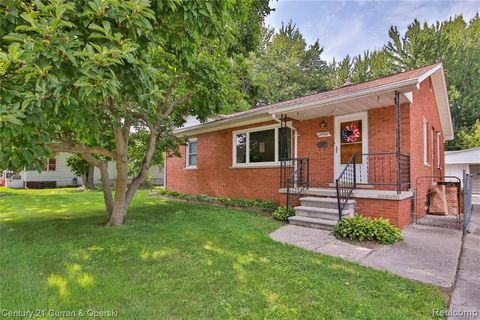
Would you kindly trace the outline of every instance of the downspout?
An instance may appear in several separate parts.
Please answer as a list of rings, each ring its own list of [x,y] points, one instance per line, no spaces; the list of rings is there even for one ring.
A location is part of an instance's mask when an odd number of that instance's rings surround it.
[[[298,132],[296,128],[292,125],[287,127],[291,128],[294,132],[294,158],[297,158],[298,156],[298,147],[297,149],[298,143]],[[275,114],[271,114],[272,117],[274,121],[281,124],[281,120],[277,118]]]
[[[167,187],[167,179],[166,181],[167,175],[167,153],[165,150],[164,154],[164,158],[163,173],[163,188],[166,189]]]
[[[27,171],[25,166],[24,168],[24,189],[28,189],[27,186]]]

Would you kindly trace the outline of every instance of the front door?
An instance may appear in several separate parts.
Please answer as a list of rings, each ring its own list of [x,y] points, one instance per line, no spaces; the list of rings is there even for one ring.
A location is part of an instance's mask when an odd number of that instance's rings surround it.
[[[334,127],[335,145],[334,159],[335,167],[335,180],[339,176],[353,155],[357,153],[356,166],[357,183],[368,183],[367,174],[368,176],[367,165],[364,159],[359,155],[368,153],[368,113],[365,112],[348,115],[335,117],[335,129]]]

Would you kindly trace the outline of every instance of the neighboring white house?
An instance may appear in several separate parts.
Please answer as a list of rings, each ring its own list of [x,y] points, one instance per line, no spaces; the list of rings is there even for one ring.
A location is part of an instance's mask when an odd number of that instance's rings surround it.
[[[445,152],[445,164],[446,168],[445,175],[456,176],[462,178],[463,176],[463,170],[468,174],[472,175],[472,191],[475,198],[480,200],[480,147],[463,150],[455,151],[449,151]]]
[[[66,164],[67,158],[72,154],[60,152],[54,159],[49,159],[48,165],[40,172],[33,170],[25,170],[18,173],[10,172],[6,170],[2,173],[1,181],[5,186],[13,188],[44,188],[82,185],[82,178],[75,175]],[[149,176],[151,176],[153,184],[158,185],[163,185],[164,175],[164,171],[162,167],[156,166],[152,166],[149,171]],[[115,163],[113,161],[108,163],[109,178],[114,181],[116,177]],[[100,171],[95,166],[94,175],[94,183],[97,184],[101,183]]]

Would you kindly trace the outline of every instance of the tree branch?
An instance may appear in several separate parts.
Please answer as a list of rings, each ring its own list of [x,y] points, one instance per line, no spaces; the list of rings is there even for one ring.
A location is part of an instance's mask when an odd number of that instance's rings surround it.
[[[182,104],[189,100],[193,94],[191,93],[189,93],[172,102],[164,113],[163,115],[165,116],[169,116],[173,110],[176,105]]]
[[[164,106],[167,102],[171,95],[173,91],[177,85],[181,80],[185,79],[185,76],[183,75],[177,75],[172,81],[167,89],[167,90],[160,105],[159,106],[159,110],[160,112],[160,108]]]
[[[72,153],[81,154],[85,153],[92,154],[102,155],[114,160],[116,159],[116,154],[113,152],[103,148],[99,147],[88,147],[84,145],[74,141],[61,138],[62,142],[51,143],[47,145],[48,149],[54,152],[67,152]]]
[[[138,188],[141,184],[145,182],[151,163],[151,161],[155,152],[158,135],[158,130],[153,130],[150,134],[149,140],[146,153],[144,158],[140,172],[132,181],[127,191],[126,198],[126,208],[128,208],[133,197]]]

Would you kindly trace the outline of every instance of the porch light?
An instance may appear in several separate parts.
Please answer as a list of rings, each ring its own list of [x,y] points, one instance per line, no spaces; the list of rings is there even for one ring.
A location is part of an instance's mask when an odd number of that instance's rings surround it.
[[[327,126],[327,124],[325,120],[323,119],[320,124],[321,129],[322,128],[326,128]]]

